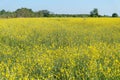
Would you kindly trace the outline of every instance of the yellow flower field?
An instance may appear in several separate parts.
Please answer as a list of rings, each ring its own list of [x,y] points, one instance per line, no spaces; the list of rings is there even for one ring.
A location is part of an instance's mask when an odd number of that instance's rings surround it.
[[[0,80],[120,80],[120,18],[17,18],[15,19],[0,19]]]

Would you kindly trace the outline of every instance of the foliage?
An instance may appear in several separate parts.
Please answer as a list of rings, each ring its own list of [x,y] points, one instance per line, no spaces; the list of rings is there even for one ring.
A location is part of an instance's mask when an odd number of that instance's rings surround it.
[[[0,19],[0,79],[3,80],[120,80],[120,25],[120,19],[118,18],[19,18],[15,19]]]
[[[99,17],[99,13],[97,8],[95,8],[90,12],[90,16],[93,17]]]
[[[12,12],[8,11],[5,11],[4,9],[0,11],[0,18],[14,18],[18,17],[16,18],[22,17],[26,17],[24,18],[29,17],[110,17],[112,16],[105,15],[101,15],[98,13],[98,9],[96,8],[91,11],[90,14],[56,14],[51,12],[47,10],[45,10],[33,11],[32,9],[24,8],[19,8],[21,9],[17,9],[17,10]],[[113,13],[113,17],[116,16],[114,17],[118,17],[118,14],[117,16],[115,12],[115,16]]]
[[[3,18],[14,18],[19,17],[17,18],[22,17],[49,17],[50,12],[47,10],[43,10],[36,12],[32,11],[32,9],[25,8],[21,8],[19,9],[15,10],[17,11],[11,12],[3,10],[0,11],[0,17]]]
[[[118,14],[117,13],[113,13],[112,16],[113,17],[118,17]]]
[[[20,8],[22,9],[18,9],[14,12],[16,13],[16,17],[32,17],[33,15],[33,11],[30,9],[24,8]]]

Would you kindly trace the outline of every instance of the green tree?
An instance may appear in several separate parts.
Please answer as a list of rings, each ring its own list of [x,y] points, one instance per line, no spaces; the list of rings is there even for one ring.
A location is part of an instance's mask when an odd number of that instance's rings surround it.
[[[35,17],[44,17],[44,15],[42,11],[39,11],[35,12]]]
[[[93,17],[99,17],[98,9],[96,8],[95,8],[90,12],[90,16]]]
[[[42,10],[43,16],[45,17],[49,17],[50,13],[48,10]]]
[[[118,14],[117,13],[113,13],[112,16],[113,17],[118,17]]]
[[[6,13],[6,11],[4,9],[0,11],[0,15],[2,15]]]
[[[35,13],[35,17],[49,17],[50,15],[50,11],[46,10],[41,10],[36,12]]]
[[[22,8],[20,9],[18,9],[14,12],[16,13],[16,17],[33,17],[34,15],[33,11],[31,10],[33,9]]]

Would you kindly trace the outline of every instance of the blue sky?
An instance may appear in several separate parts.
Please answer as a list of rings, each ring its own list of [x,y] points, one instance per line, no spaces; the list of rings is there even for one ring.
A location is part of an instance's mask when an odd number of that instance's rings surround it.
[[[80,14],[86,13],[84,14],[89,14],[92,9],[94,8],[98,8],[100,14],[103,14],[110,15],[115,12],[119,14],[120,16],[120,0],[0,0],[0,10],[4,9],[8,11],[14,11],[19,8],[23,7],[30,8],[34,11],[46,9],[55,13],[64,13],[77,14],[82,13]]]

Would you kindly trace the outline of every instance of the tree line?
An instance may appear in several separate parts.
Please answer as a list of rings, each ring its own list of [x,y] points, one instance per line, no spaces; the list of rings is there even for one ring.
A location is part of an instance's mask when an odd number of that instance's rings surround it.
[[[118,17],[118,14],[117,13],[113,13],[111,16],[105,15],[100,15],[98,10],[99,9],[95,8],[91,11],[90,10],[90,14],[55,14],[47,10],[45,10],[33,11],[32,9],[24,8],[19,8],[21,9],[17,9],[17,10],[12,12],[10,11],[5,11],[4,9],[0,11],[0,18],[12,18],[27,17]]]

